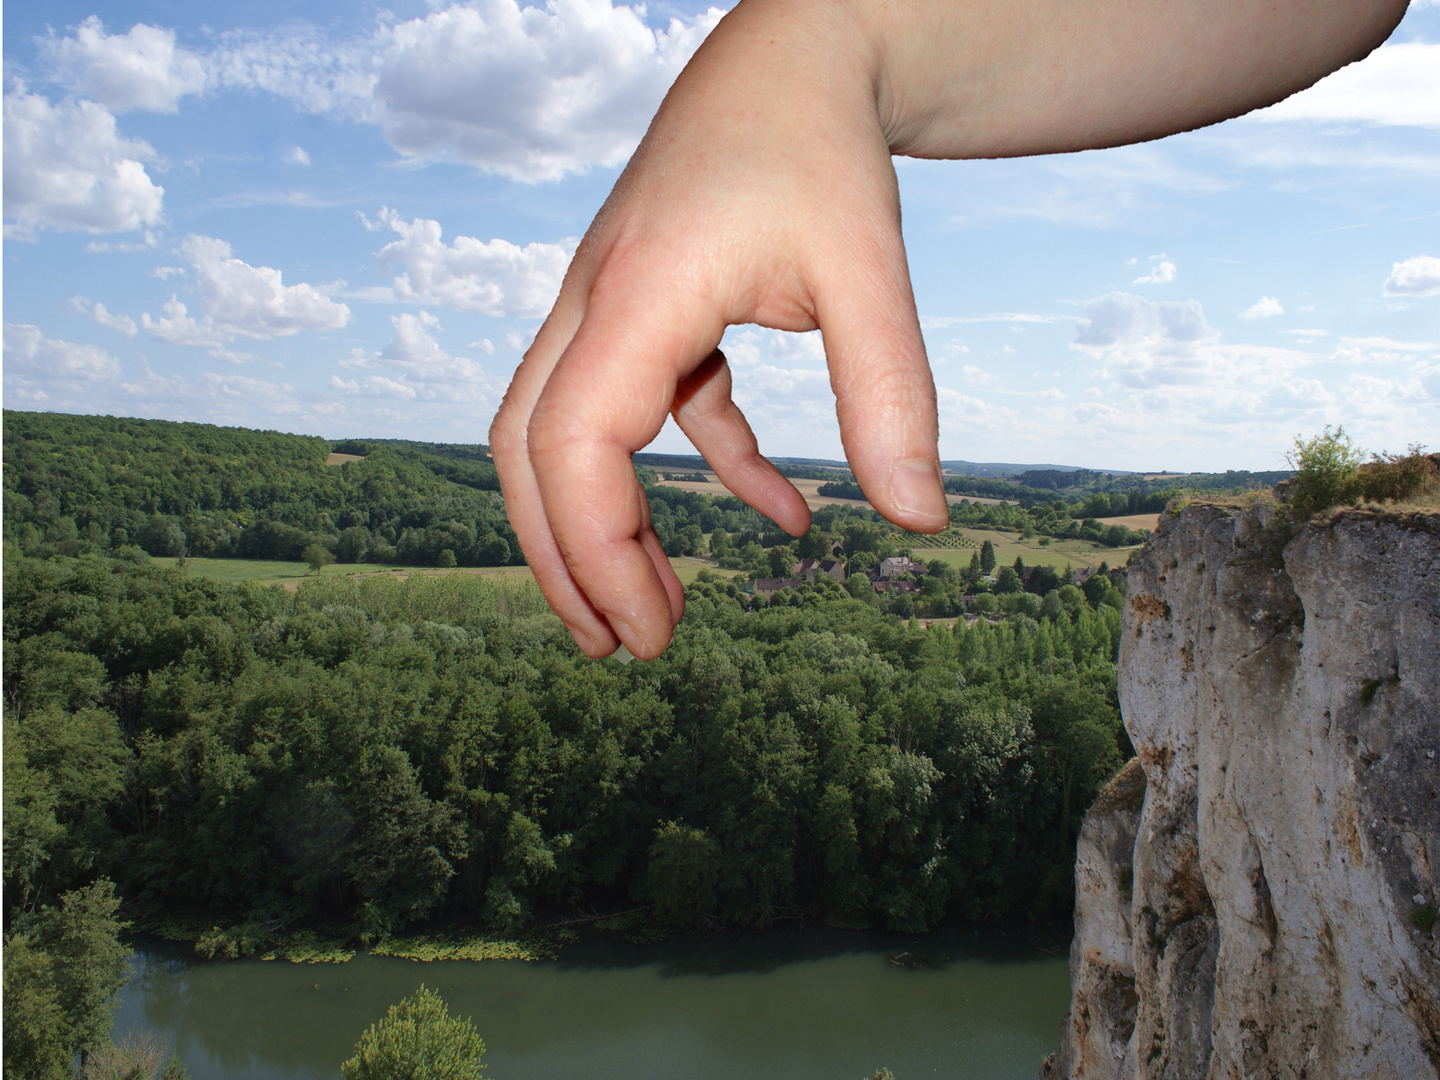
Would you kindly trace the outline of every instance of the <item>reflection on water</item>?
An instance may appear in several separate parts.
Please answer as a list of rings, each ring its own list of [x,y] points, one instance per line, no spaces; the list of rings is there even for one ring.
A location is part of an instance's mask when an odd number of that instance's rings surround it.
[[[288,1077],[334,1078],[362,1030],[422,982],[442,993],[454,1012],[472,1017],[487,1043],[487,1076],[500,1080],[721,1078],[859,1080],[884,1064],[901,1080],[917,1077],[1034,1078],[1042,1057],[1054,1048],[1069,990],[1064,941],[1022,925],[953,927],[918,938],[810,928],[798,932],[734,933],[649,947],[591,938],[566,947],[557,962],[432,962],[363,956],[341,965],[296,965],[284,962],[202,962],[160,948],[137,956],[137,974],[125,991],[117,1031],[139,1025],[162,1030],[173,1039],[194,1080]]]

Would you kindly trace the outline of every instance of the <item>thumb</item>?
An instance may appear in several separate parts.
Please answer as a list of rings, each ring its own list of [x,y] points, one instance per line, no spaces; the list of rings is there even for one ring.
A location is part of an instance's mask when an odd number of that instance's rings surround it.
[[[843,445],[854,474],[873,506],[889,520],[911,531],[937,533],[950,522],[939,465],[936,394],[916,312],[897,214],[891,221],[874,221],[872,228],[852,226],[839,250],[828,253],[810,281],[822,330]],[[873,219],[884,212],[871,209],[866,216]]]

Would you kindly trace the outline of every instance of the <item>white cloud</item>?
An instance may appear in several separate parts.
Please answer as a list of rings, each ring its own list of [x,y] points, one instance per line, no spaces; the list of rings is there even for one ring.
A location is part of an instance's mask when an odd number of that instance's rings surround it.
[[[470,343],[466,347],[468,350],[480,353],[484,355],[493,355],[495,351],[495,345],[487,338],[482,338],[478,340]]]
[[[1440,126],[1440,44],[1409,42],[1380,47],[1363,60],[1339,70],[1308,89],[1251,116],[1255,119],[1267,121],[1308,121],[1357,122],[1397,126]]]
[[[453,402],[497,403],[504,389],[493,384],[482,366],[470,358],[453,356],[444,350],[434,336],[442,329],[438,318],[423,310],[417,314],[405,313],[390,318],[395,336],[382,350],[368,354],[357,348],[337,363],[343,369],[374,369],[388,366],[397,376],[370,375],[361,380],[344,380],[332,375],[329,386],[342,392],[408,400],[418,399]]]
[[[1420,255],[1393,264],[1392,271],[1384,285],[1384,291],[1387,296],[1405,295],[1424,296],[1440,295],[1440,258]]]
[[[205,314],[203,320],[189,317],[187,307],[174,296],[162,307],[163,317],[153,320],[148,313],[142,314],[141,323],[159,341],[214,349],[238,336],[262,340],[292,335],[303,330],[330,330],[345,326],[351,315],[348,307],[331,299],[311,284],[284,285],[279,269],[251,265],[234,257],[227,241],[193,234],[180,243],[180,251],[193,267]],[[225,352],[221,357],[228,360],[249,359],[248,355]]]
[[[1174,281],[1177,275],[1177,268],[1175,263],[1161,256],[1149,274],[1134,279],[1134,284],[1166,284]]]
[[[1312,328],[1296,328],[1294,329],[1287,329],[1282,332],[1298,337],[1315,338],[1327,337],[1329,333],[1328,329]]]
[[[541,317],[547,314],[558,293],[576,243],[569,239],[560,244],[530,243],[522,247],[501,239],[484,242],[472,237],[458,236],[448,245],[443,242],[438,221],[417,218],[407,224],[395,212],[382,209],[380,219],[399,236],[376,253],[381,267],[404,266],[404,270],[388,288],[366,290],[358,294],[367,299],[391,300],[440,306],[457,311],[473,311],[493,316]]]
[[[153,320],[147,311],[141,314],[141,324],[155,338],[170,344],[212,348],[219,347],[223,341],[234,338],[225,338],[209,318],[202,322],[188,315],[188,307],[174,295],[162,305],[162,316]]]
[[[547,0],[546,5],[521,7],[517,0],[476,0],[435,11],[424,17],[380,26],[368,40],[330,41],[317,28],[291,25],[265,37],[238,32],[225,35],[211,61],[211,79],[216,86],[261,89],[284,96],[309,111],[335,113],[379,125],[390,145],[405,156],[465,161],[489,172],[528,182],[551,180],[595,166],[619,165],[633,151],[668,87],[724,12],[714,8],[688,21],[675,18],[660,32],[645,25],[643,7],[612,6],[611,0]]]
[[[220,34],[217,47],[207,58],[209,86],[222,89],[258,90],[274,94],[311,113],[329,113],[356,120],[373,119],[377,107],[372,98],[380,57],[389,39],[390,28],[383,25],[369,37],[340,42],[329,40],[321,28],[305,23],[288,22],[267,35],[243,29]]]
[[[1414,360],[1417,354],[1440,348],[1436,343],[1427,341],[1403,341],[1381,336],[1358,337],[1354,336],[1342,336],[1333,355],[1328,358],[1336,362],[1358,364],[1396,363]]]
[[[524,333],[512,330],[506,332],[504,339],[504,347],[507,351],[523,354],[534,340],[535,332]]]
[[[52,394],[83,393],[96,384],[117,376],[120,371],[120,362],[101,347],[48,338],[35,325],[7,323],[3,327],[3,369],[5,395],[28,403],[41,404],[52,401]]]
[[[114,115],[93,101],[63,101],[53,105],[43,96],[26,93],[22,88],[4,97],[4,213],[16,222],[6,233],[17,238],[30,238],[42,227],[94,233],[128,231],[160,221],[163,189],[151,182],[142,162],[156,159],[153,149],[142,140],[122,139],[117,133]]]
[[[167,266],[161,266],[156,268],[151,272],[153,276],[163,281],[168,279],[171,276],[178,275],[183,276],[186,272],[183,267]]]
[[[768,364],[775,367],[804,368],[823,372],[827,369],[823,340],[820,332],[793,333],[750,326],[732,328],[725,336],[721,346],[732,369],[755,367]]]
[[[1164,304],[1125,294],[1112,294],[1090,302],[1072,345],[1094,365],[1092,371],[1104,392],[1099,403],[1072,405],[1067,412],[1093,447],[1108,454],[1117,446],[1133,446],[1155,461],[1156,450],[1195,462],[1213,461],[1217,444],[1259,463],[1271,454],[1280,468],[1280,452],[1294,431],[1318,431],[1326,424],[1341,423],[1366,445],[1402,442],[1433,424],[1434,376],[1432,359],[1422,356],[1433,344],[1382,339],[1343,339],[1332,353],[1222,341],[1198,303]],[[1336,380],[1327,368],[1338,361],[1368,365],[1344,381]],[[1374,367],[1380,363],[1407,363],[1409,372],[1383,377],[1397,368]]]
[[[667,30],[656,32],[645,25],[640,10],[612,6],[609,0],[549,0],[545,7],[520,7],[516,0],[480,0],[472,6],[455,6],[394,27],[374,93],[383,106],[380,122],[390,144],[407,155],[452,156],[518,180],[549,180],[596,165],[617,165],[630,155],[672,81],[722,14],[715,8],[689,23],[673,18]]]
[[[1254,320],[1273,317],[1284,314],[1284,308],[1278,299],[1263,295],[1258,301],[1240,313],[1239,318],[1247,320]]]
[[[118,331],[127,336],[134,336],[137,331],[136,325],[131,317],[124,315],[115,315],[109,312],[103,303],[93,302],[82,296],[71,297],[70,303],[76,309],[94,320],[98,325]]]
[[[104,253],[119,252],[128,253],[141,252],[155,247],[161,237],[159,233],[147,228],[142,231],[142,238],[139,242],[93,241],[87,243],[85,249],[89,253]]]
[[[1010,312],[975,316],[920,316],[919,322],[922,329],[942,329],[962,324],[1001,322],[1016,324],[1027,323],[1048,324],[1072,320],[1075,316],[1020,312]]]
[[[305,167],[309,167],[312,164],[310,156],[302,147],[296,146],[283,157],[285,161]]]
[[[176,47],[175,31],[137,23],[124,35],[106,35],[101,20],[93,14],[78,26],[73,37],[41,39],[41,53],[48,59],[54,77],[78,93],[94,99],[115,113],[138,109],[163,113],[176,113],[179,98],[202,91],[206,83],[205,65],[199,55]]]
[[[1128,385],[1145,386],[1198,381],[1206,370],[1202,347],[1217,342],[1220,335],[1208,324],[1198,300],[1154,302],[1129,293],[1115,292],[1092,301],[1085,307],[1085,316],[1077,326],[1075,345],[1094,356],[1104,358],[1108,369]]]
[[[977,386],[992,386],[997,385],[999,380],[992,374],[985,372],[976,365],[963,365],[961,371],[968,385]]]

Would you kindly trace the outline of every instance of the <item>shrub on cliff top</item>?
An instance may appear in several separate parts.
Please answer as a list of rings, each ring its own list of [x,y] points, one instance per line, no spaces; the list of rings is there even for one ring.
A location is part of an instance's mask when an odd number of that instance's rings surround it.
[[[1427,455],[1421,445],[1413,443],[1405,454],[1373,453],[1369,463],[1340,426],[1333,433],[1327,425],[1325,432],[1306,441],[1297,437],[1287,459],[1296,470],[1296,475],[1282,486],[1293,516],[1302,519],[1329,506],[1355,504],[1363,500],[1370,502],[1398,502],[1411,500],[1440,491],[1440,455]]]
[[[1435,487],[1440,475],[1435,456],[1425,454],[1422,445],[1412,444],[1405,455],[1384,453],[1373,455],[1371,462],[1360,469],[1359,476],[1363,498],[1372,501],[1401,501],[1411,499],[1424,492]]]
[[[1287,455],[1287,460],[1296,471],[1286,490],[1287,501],[1296,516],[1303,517],[1332,505],[1356,503],[1363,493],[1358,474],[1364,459],[1362,451],[1356,447],[1340,425],[1332,432],[1328,424],[1323,433],[1305,441],[1297,436],[1294,441],[1294,447]]]

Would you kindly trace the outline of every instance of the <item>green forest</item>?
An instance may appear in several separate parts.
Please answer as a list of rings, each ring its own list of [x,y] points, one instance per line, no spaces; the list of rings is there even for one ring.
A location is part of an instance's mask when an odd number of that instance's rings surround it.
[[[757,926],[802,911],[838,922],[919,930],[946,916],[1068,910],[1073,843],[1081,812],[1125,755],[1113,684],[1120,612],[1084,602],[1043,617],[924,630],[852,598],[829,580],[794,591],[792,604],[748,613],[730,583],[700,582],[687,589],[688,611],[671,649],[650,664],[584,660],[533,587],[470,578],[320,579],[291,594],[279,589],[220,583],[104,558],[34,560],[14,553],[5,560],[6,887],[13,911],[31,912],[104,875],[128,898],[205,905],[235,918],[338,921],[371,938],[447,913],[503,930],[523,925],[538,908],[639,900],[676,925],[706,919]]]
[[[384,562],[434,566],[448,550],[456,565],[502,565],[524,561],[504,511],[495,470],[483,448],[414,443],[335,444],[341,453],[365,451],[367,457],[338,466],[324,464],[333,447],[323,438],[163,421],[5,411],[4,416],[4,521],[6,537],[28,555],[74,555],[97,551],[157,555],[300,560],[309,544],[320,543],[342,562]]]
[[[358,944],[451,927],[511,936],[585,910],[643,910],[650,925],[703,930],[817,916],[833,924],[919,931],[949,917],[1068,914],[1075,838],[1085,807],[1130,753],[1114,696],[1121,595],[1105,574],[1076,589],[1047,566],[1023,593],[1015,566],[974,606],[991,616],[924,629],[908,614],[958,615],[962,589],[985,591],[994,553],[978,550],[969,569],[934,563],[908,596],[879,597],[862,572],[911,541],[864,506],[823,506],[809,534],[795,539],[734,498],[661,487],[642,465],[657,532],[670,554],[708,553],[719,570],[788,574],[792,559],[825,557],[839,543],[855,571],[843,586],[824,576],[766,599],[709,570],[687,589],[687,612],[670,650],[649,664],[583,658],[532,582],[475,577],[314,577],[294,592],[150,565],[149,554],[291,559],[318,543],[342,560],[483,565],[521,561],[484,448],[374,440],[343,442],[191,424],[6,412],[4,456],[4,823],[6,1076],[68,1077],[76,1054],[94,1075],[124,1074],[127,1048],[109,1041],[117,991],[128,975],[126,933],[180,925],[201,956],[248,956],[304,934]],[[951,516],[1018,530],[1045,520],[1034,509],[960,506]],[[328,466],[331,452],[364,458]]]

